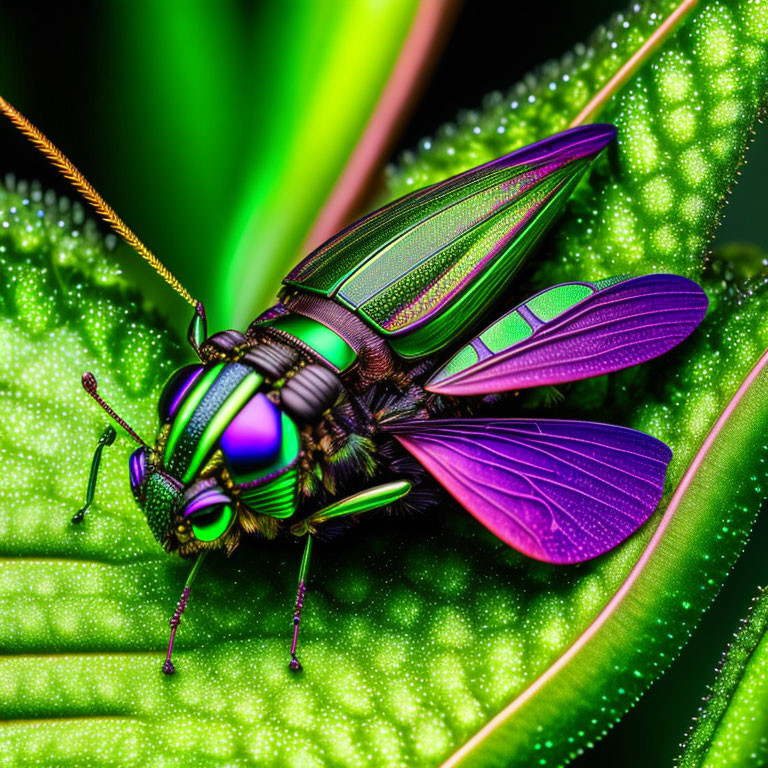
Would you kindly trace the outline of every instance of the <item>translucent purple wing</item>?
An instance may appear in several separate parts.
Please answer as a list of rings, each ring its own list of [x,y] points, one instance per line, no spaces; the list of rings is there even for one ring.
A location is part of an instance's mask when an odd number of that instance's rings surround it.
[[[694,282],[678,275],[658,274],[596,284],[572,283],[554,287],[533,297],[498,320],[462,349],[426,383],[428,391],[449,395],[473,395],[568,382],[604,374],[641,363],[664,353],[685,339],[702,320],[708,303],[705,292]]]
[[[660,500],[671,451],[664,443],[641,432],[617,426],[575,421],[510,419],[410,421],[387,428],[468,511],[504,542],[534,559],[561,564],[582,562],[608,551],[633,533],[652,513]]]

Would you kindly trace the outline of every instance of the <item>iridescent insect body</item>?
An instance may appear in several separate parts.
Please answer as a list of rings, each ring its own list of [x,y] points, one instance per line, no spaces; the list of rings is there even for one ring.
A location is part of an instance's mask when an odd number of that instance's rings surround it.
[[[671,452],[662,442],[633,429],[588,422],[494,416],[498,393],[579,380],[632,366],[662,354],[687,337],[703,318],[708,300],[698,285],[678,275],[650,275],[559,285],[542,291],[511,309],[515,274],[596,156],[613,141],[616,129],[603,123],[574,128],[400,199],[353,224],[312,253],[286,276],[279,302],[243,330],[207,334],[204,308],[197,301],[188,337],[198,360],[171,375],[158,405],[159,430],[154,443],[146,443],[100,398],[93,375],[84,375],[84,387],[141,446],[130,456],[130,484],[155,537],[167,551],[197,558],[171,621],[171,639],[163,671],[172,673],[171,650],[193,578],[210,549],[233,551],[244,534],[271,539],[286,532],[306,540],[294,613],[290,668],[301,669],[296,650],[312,542],[326,521],[406,502],[416,506],[433,479],[501,540],[533,558],[554,563],[576,563],[605,553],[634,532],[653,512],[661,496]],[[100,440],[92,466],[86,506],[92,501],[100,452],[115,436],[107,431]],[[21,116],[3,109],[48,156],[54,154]]]

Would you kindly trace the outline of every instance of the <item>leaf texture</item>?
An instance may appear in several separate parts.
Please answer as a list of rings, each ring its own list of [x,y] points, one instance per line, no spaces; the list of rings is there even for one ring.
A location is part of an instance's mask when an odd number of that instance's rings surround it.
[[[724,654],[714,683],[710,688],[687,739],[684,752],[674,764],[680,768],[718,768],[722,766],[751,766],[757,768],[768,764],[768,591],[763,589],[755,599],[750,612]]]
[[[1,308],[0,448],[7,481],[0,490],[0,698],[2,752],[11,765],[146,766],[171,764],[288,766],[435,765],[449,758],[513,701],[526,701],[510,728],[471,753],[475,764],[554,765],[570,760],[612,725],[677,653],[739,552],[754,515],[761,458],[764,378],[756,378],[742,418],[730,420],[709,475],[703,469],[689,506],[678,508],[642,574],[634,581],[632,608],[611,613],[612,630],[559,673],[561,660],[619,592],[651,540],[660,516],[610,555],[580,566],[556,568],[531,562],[500,544],[469,516],[449,507],[422,519],[374,519],[315,551],[304,617],[303,675],[291,677],[286,665],[300,549],[287,543],[243,545],[230,560],[209,558],[194,587],[178,638],[177,676],[166,678],[160,672],[170,617],[187,569],[160,551],[131,498],[126,477],[130,447],[124,439],[105,453],[96,505],[76,531],[68,520],[82,502],[89,458],[105,423],[78,387],[82,370],[94,370],[104,391],[139,431],[151,432],[160,383],[181,358],[176,342],[115,273],[79,213],[74,219],[38,191],[23,187],[0,193]],[[620,153],[597,169],[563,221],[564,229],[537,279],[553,284],[584,269],[583,279],[619,273],[642,257],[659,270],[699,274],[701,251],[682,246],[706,242],[763,94],[768,26],[763,2],[705,3],[674,42],[632,82],[604,117],[620,124]],[[568,411],[592,407],[666,441],[675,450],[667,488],[675,488],[712,425],[768,343],[765,294],[757,292],[739,305],[710,285],[716,308],[698,335],[651,373],[615,378],[618,391],[610,409],[597,381],[568,399]],[[670,5],[659,2],[617,22],[609,40],[606,31],[533,94],[525,85],[525,120],[497,111],[488,127],[507,117],[509,148],[559,129],[568,118],[556,99],[566,97],[574,110],[646,33]],[[506,151],[466,128],[451,154],[436,150],[414,176],[437,180]],[[696,91],[708,116],[717,106],[734,121],[694,120],[694,137],[670,144],[661,119],[673,108],[681,87],[689,106]],[[696,150],[668,182],[675,194],[666,208],[663,182],[641,191],[688,150]],[[695,218],[679,218],[681,203],[692,195],[702,200]],[[646,98],[659,99],[638,118],[636,105]],[[665,76],[675,63],[683,69],[681,81]],[[735,50],[745,52],[738,68],[731,61]],[[657,155],[634,151],[651,142]]]
[[[435,765],[457,748],[550,666],[619,588],[651,533],[642,532],[606,558],[571,569],[536,565],[495,540],[467,516],[448,509],[428,519],[370,521],[316,551],[305,613],[304,674],[290,676],[286,663],[299,548],[282,544],[244,546],[229,560],[211,561],[197,579],[178,639],[177,675],[168,679],[160,673],[169,618],[187,569],[160,550],[131,498],[126,475],[131,445],[123,438],[105,454],[96,504],[80,529],[68,521],[82,501],[90,455],[105,422],[79,388],[80,371],[90,368],[100,376],[103,391],[140,432],[151,429],[156,399],[165,371],[181,362],[174,341],[131,306],[131,295],[106,266],[101,246],[78,225],[58,226],[70,216],[40,201],[40,193],[21,193],[2,192],[2,219],[14,223],[2,235],[3,283],[2,458],[13,484],[4,485],[0,502],[0,548],[0,704],[3,751],[13,765],[161,765],[175,760],[213,766],[240,762],[264,765],[358,765],[369,758],[377,765]],[[645,686],[645,677],[681,643],[738,550],[752,515],[748,504],[728,517],[729,535],[712,536],[700,514],[688,521],[699,537],[691,546],[701,569],[676,593],[674,605],[687,618],[660,625],[650,615],[647,642],[632,634],[632,647],[642,651],[623,659],[619,676],[626,687],[608,700],[611,719]],[[695,391],[682,379],[680,392],[646,404],[644,420],[669,441],[682,426],[693,442],[706,426],[698,422],[702,401],[715,407],[729,391],[722,372],[737,374],[744,340],[752,342],[762,302],[752,311],[716,318],[710,338],[679,372],[700,382]],[[547,728],[559,750],[579,747]],[[668,403],[680,397],[674,422],[668,421]],[[714,370],[708,367],[715,347],[723,355]],[[582,738],[593,738],[605,720],[595,722]],[[722,506],[708,521],[722,526]],[[574,725],[559,714],[563,735]],[[521,765],[533,753],[519,751]],[[754,341],[768,341],[767,328]]]
[[[751,518],[763,491],[748,474],[757,470],[763,478],[766,453],[763,425],[768,417],[768,351],[743,382],[708,435],[678,485],[650,539],[620,586],[595,618],[554,663],[446,762],[446,766],[473,765],[503,766],[532,764],[538,750],[545,749],[542,759],[556,763],[562,760],[562,747],[569,742],[568,730],[585,725],[585,702],[601,701],[602,710],[616,719],[633,696],[637,696],[677,649],[668,641],[689,631],[697,613],[706,609],[706,601],[691,589],[691,579],[707,581],[699,589],[705,593],[724,578],[729,558],[714,539],[733,532],[733,522]],[[736,478],[736,482],[724,483],[722,477]],[[718,549],[724,557],[712,559]]]

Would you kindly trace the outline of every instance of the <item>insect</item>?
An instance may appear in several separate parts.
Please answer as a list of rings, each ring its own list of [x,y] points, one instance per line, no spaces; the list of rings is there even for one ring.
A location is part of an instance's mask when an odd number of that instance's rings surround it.
[[[681,276],[657,274],[555,285],[510,308],[497,308],[514,290],[513,277],[592,162],[615,139],[614,127],[598,123],[576,127],[402,198],[356,222],[317,249],[286,276],[278,302],[244,329],[208,334],[205,311],[120,220],[61,153],[2,98],[0,107],[107,219],[195,309],[187,337],[197,360],[172,374],[158,403],[159,430],[154,442],[146,442],[102,399],[94,375],[83,375],[85,391],[140,445],[130,458],[130,485],[155,537],[165,550],[195,561],[170,623],[171,634],[163,671],[173,674],[172,646],[196,576],[207,554],[220,548],[231,554],[245,534],[270,539],[288,533],[305,540],[293,617],[290,669],[301,670],[297,646],[313,541],[327,522],[410,501],[416,507],[433,480],[502,541],[535,559],[560,564],[581,562],[610,550],[634,532],[656,508],[672,451],[657,439],[629,428],[588,422],[498,416],[498,393],[565,383],[620,370],[663,354],[688,336],[705,316],[707,297],[698,285]],[[101,453],[116,437],[111,426],[100,439],[93,458],[85,506],[72,519],[79,523],[93,499]]]

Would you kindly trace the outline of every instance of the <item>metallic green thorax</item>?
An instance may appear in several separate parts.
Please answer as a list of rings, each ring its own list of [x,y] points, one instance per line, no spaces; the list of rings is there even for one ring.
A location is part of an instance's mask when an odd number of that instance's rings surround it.
[[[357,358],[355,350],[335,332],[316,320],[299,314],[288,314],[263,322],[258,325],[277,329],[298,339],[305,344],[323,360],[340,372],[344,372],[354,364]]]

